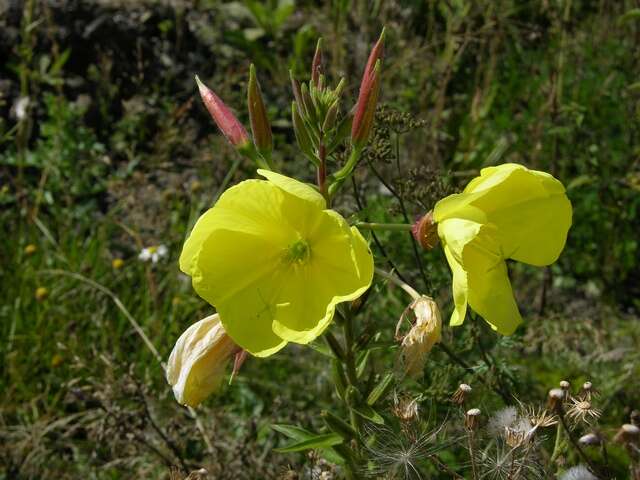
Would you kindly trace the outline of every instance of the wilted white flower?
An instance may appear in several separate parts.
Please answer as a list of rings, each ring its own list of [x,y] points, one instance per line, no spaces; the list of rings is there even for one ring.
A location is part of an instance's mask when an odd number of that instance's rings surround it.
[[[569,469],[560,476],[560,480],[597,480],[597,477],[591,473],[587,467],[583,465],[579,465]]]
[[[142,249],[138,256],[139,260],[144,261],[150,261],[154,264],[158,262],[161,259],[167,256],[168,252],[167,246],[162,245],[154,246],[146,247]]]
[[[226,333],[219,319],[218,314],[214,314],[190,326],[179,338],[171,353],[167,365],[166,377],[168,382],[173,388],[174,395],[179,403],[195,407],[209,395],[219,388],[225,373],[227,365],[232,356],[240,350],[239,348]]]
[[[406,371],[409,376],[418,376],[422,371],[426,357],[436,343],[440,341],[442,321],[438,306],[432,298],[423,295],[415,299],[409,306],[401,318],[396,330],[396,335],[398,338],[398,332],[408,310],[412,310],[415,317],[415,323],[412,323],[412,327],[406,335],[402,339],[402,354]]]

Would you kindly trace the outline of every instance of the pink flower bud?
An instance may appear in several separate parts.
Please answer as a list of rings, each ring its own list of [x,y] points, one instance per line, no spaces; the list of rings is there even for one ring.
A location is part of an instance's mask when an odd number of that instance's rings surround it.
[[[373,125],[373,121],[379,93],[381,60],[384,44],[385,30],[383,29],[379,39],[371,51],[362,77],[358,99],[356,104],[354,118],[352,126],[352,143],[357,147],[362,147],[366,143]]]
[[[371,74],[367,76],[366,73],[361,86],[353,120],[351,136],[353,145],[357,148],[363,147],[367,141],[373,126],[373,122],[379,93],[380,79],[380,61],[378,60]]]
[[[199,91],[204,104],[215,122],[230,143],[235,147],[240,148],[246,146],[250,141],[249,137],[246,130],[231,111],[214,92],[201,82],[197,75],[195,78],[198,85]]]

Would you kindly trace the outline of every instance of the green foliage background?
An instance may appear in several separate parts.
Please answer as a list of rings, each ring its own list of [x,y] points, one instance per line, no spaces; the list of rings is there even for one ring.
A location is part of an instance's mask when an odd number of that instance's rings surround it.
[[[249,124],[244,102],[249,63],[255,62],[274,129],[277,163],[287,173],[311,180],[313,173],[295,147],[290,122],[289,68],[301,79],[307,78],[317,36],[324,37],[327,73],[335,84],[344,75],[353,102],[368,50],[385,24],[388,34],[383,73],[382,104],[373,141],[356,174],[356,188],[342,196],[337,208],[351,218],[398,222],[425,212],[443,195],[458,190],[484,166],[511,161],[551,172],[564,182],[574,207],[574,223],[561,261],[546,271],[513,264],[512,278],[526,324],[512,338],[497,337],[480,319],[468,318],[462,328],[445,329],[444,340],[473,371],[486,376],[493,390],[439,350],[431,354],[422,379],[397,385],[397,394],[419,396],[425,423],[436,424],[457,413],[447,400],[462,380],[477,387],[476,404],[489,413],[504,403],[494,390],[527,402],[543,402],[547,391],[564,378],[578,385],[589,378],[600,391],[601,430],[612,435],[638,405],[640,276],[638,235],[640,228],[640,11],[635,1],[591,0],[275,1],[108,2],[27,0],[0,7],[0,146],[0,478],[168,478],[172,464],[185,471],[204,465],[214,478],[286,478],[288,468],[309,479],[315,460],[302,454],[273,453],[285,440],[268,426],[274,423],[298,424],[310,429],[322,429],[319,410],[336,408],[329,363],[320,351],[291,347],[268,360],[249,360],[235,383],[198,410],[198,421],[175,403],[157,360],[133,329],[129,316],[139,323],[163,359],[186,326],[211,312],[176,267],[181,245],[192,224],[226,185],[254,175],[248,162],[231,171],[235,157],[200,103],[192,77],[197,73]],[[380,266],[393,266],[412,286],[436,297],[446,316],[450,310],[450,273],[440,251],[415,253],[408,234],[384,233],[374,250]],[[409,301],[399,290],[377,282],[361,323],[391,345],[396,321]],[[366,360],[379,371],[396,369],[395,351],[386,347]],[[142,247],[166,244],[170,254],[154,265],[137,259]],[[452,445],[441,454],[453,467],[462,463],[460,452]],[[24,116],[16,109],[20,97],[29,99]],[[47,289],[46,298],[35,299],[39,286]],[[114,269],[113,259],[123,259],[123,267]]]

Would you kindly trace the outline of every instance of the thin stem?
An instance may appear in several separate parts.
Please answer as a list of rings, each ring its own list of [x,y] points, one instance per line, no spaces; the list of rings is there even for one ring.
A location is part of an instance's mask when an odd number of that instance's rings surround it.
[[[388,223],[359,222],[357,222],[355,226],[358,228],[366,230],[389,231],[411,231],[412,227],[412,224]]]
[[[385,179],[378,171],[368,157],[367,158],[368,166],[381,183],[387,188],[398,202],[405,222],[411,224],[408,214],[402,195],[388,182]],[[417,242],[413,235],[409,231],[409,236],[412,246],[413,253],[423,281],[430,295],[433,294],[432,290],[432,286],[426,274],[418,246]],[[397,132],[395,140],[397,169],[400,173],[400,134]]]
[[[562,432],[563,434],[562,424],[559,422],[556,429],[556,436],[555,440],[554,447],[550,460],[551,463],[555,462],[559,456],[561,451],[563,438]]]
[[[415,300],[416,300],[422,296],[418,292],[405,282],[401,280],[396,276],[377,267],[375,267],[375,273],[393,283],[404,290],[407,293]]]
[[[376,234],[375,230],[371,230],[371,235],[373,239],[376,246],[391,268],[396,274],[400,279],[405,280],[405,277],[401,273],[395,264],[391,259],[387,253],[384,247]],[[352,176],[351,179],[354,195],[359,211],[364,211],[366,206],[363,201],[360,197],[358,187],[354,176]],[[365,215],[365,221],[367,218]]]
[[[478,475],[476,462],[475,455],[473,440],[473,432],[469,430],[467,437],[467,444],[469,452],[471,462],[472,472],[472,479],[477,480],[478,479]]]
[[[580,446],[573,436],[571,431],[568,426],[564,417],[564,413],[565,412],[561,411],[557,414],[570,442],[582,459],[586,462],[593,472],[598,473],[598,470],[591,460],[586,454]]]

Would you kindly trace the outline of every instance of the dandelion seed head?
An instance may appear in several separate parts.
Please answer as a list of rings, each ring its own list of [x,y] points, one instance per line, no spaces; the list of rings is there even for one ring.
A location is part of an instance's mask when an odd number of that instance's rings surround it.
[[[508,406],[496,412],[489,420],[487,427],[489,434],[495,437],[504,435],[506,428],[512,427],[514,423],[518,420],[518,413],[516,407],[512,406]]]
[[[567,411],[567,414],[570,419],[577,421],[581,421],[590,424],[590,421],[597,419],[601,416],[601,411],[593,407],[590,401],[573,398],[571,400],[572,403],[570,407]]]
[[[569,469],[561,475],[559,480],[597,480],[597,477],[591,473],[587,467],[583,465],[579,465]]]

